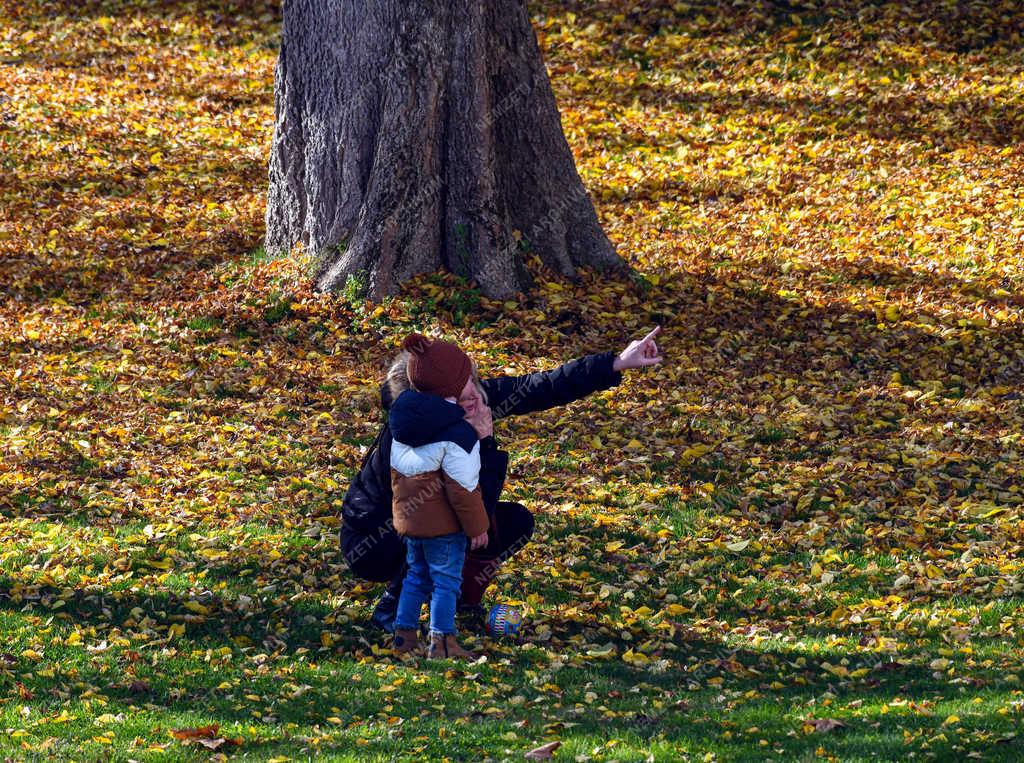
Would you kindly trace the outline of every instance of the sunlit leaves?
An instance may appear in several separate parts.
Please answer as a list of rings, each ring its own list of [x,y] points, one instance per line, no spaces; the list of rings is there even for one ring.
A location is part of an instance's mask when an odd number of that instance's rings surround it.
[[[539,269],[534,293],[492,304],[452,277],[420,276],[401,297],[376,305],[313,292],[299,265],[259,251],[272,109],[276,6],[151,3],[63,11],[22,3],[3,6],[0,118],[0,340],[8,362],[0,368],[0,618],[0,711],[11,756],[104,757],[233,752],[305,758],[337,749],[386,757],[399,755],[514,758],[564,742],[555,759],[723,757],[998,755],[1024,710],[1020,683],[1022,336],[1019,13],[1013,4],[826,4],[778,13],[763,4],[611,3],[568,11],[557,3],[531,6],[571,146],[607,231],[638,272],[633,280],[564,282]],[[486,374],[525,373],[586,352],[617,348],[661,323],[665,365],[628,374],[618,390],[497,427],[513,459],[506,493],[538,513],[536,540],[499,574],[490,595],[527,613],[528,641],[486,643],[487,664],[439,673],[391,662],[366,617],[379,586],[354,580],[338,554],[339,499],[377,429],[380,367],[408,329],[439,330],[461,342]],[[214,706],[234,722],[179,714]],[[129,730],[134,706],[156,714]]]

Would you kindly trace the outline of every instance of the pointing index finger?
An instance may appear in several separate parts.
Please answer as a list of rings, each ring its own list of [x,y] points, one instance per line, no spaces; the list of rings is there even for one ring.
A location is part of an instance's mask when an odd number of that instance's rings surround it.
[[[657,325],[647,336],[646,335],[642,341],[645,342],[651,339],[659,333],[661,329],[661,325]]]

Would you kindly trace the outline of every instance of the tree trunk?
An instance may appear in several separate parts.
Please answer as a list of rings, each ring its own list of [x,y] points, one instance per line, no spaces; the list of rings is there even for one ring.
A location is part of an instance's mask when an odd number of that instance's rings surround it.
[[[269,167],[270,183],[266,216],[266,250],[280,253],[298,243],[316,256],[316,286],[323,291],[342,288],[353,274],[374,300],[393,292],[411,275],[444,268],[477,281],[486,296],[505,297],[530,285],[522,254],[527,249],[556,271],[574,278],[577,267],[626,268],[600,227],[565,140],[555,100],[523,0],[285,0],[280,54],[275,75],[275,127]]]

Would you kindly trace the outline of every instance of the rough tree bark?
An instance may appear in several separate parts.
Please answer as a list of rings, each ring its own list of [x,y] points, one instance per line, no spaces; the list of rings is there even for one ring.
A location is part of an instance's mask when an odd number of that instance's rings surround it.
[[[298,243],[317,256],[316,285],[321,291],[343,288],[350,274],[359,274],[373,299],[392,293],[410,276],[443,267],[477,281],[486,295],[501,298],[530,285],[522,259],[524,245],[561,274],[575,276],[577,267],[626,268],[600,227],[565,140],[556,104],[524,0],[285,0],[280,54],[275,75],[275,126],[269,166],[270,183],[266,216],[266,250],[280,253]]]

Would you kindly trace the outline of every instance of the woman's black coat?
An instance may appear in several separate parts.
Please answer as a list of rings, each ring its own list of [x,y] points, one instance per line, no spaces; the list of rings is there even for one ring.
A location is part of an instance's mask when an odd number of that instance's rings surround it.
[[[572,360],[552,370],[519,376],[502,376],[481,381],[494,420],[508,416],[525,414],[567,404],[595,392],[617,385],[623,376],[611,368],[617,353],[610,351]],[[390,465],[391,434],[386,423],[352,482],[343,500],[342,512],[343,522],[350,533],[363,534],[375,533],[391,526],[392,500]],[[499,449],[496,439],[492,436],[481,440],[481,463],[480,484],[487,513],[493,514],[505,480],[508,463],[508,453]],[[386,411],[391,404],[385,383],[381,390],[382,405]]]

